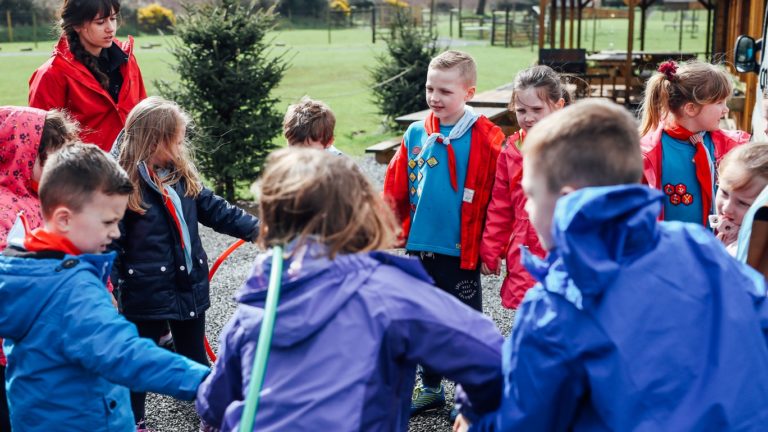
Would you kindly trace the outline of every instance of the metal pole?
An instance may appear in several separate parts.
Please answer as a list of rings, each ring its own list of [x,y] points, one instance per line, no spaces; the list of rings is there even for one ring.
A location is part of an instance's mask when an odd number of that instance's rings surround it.
[[[33,27],[33,37],[34,45],[37,50],[38,47],[37,26],[37,20],[36,13],[32,13]]]
[[[597,11],[595,2],[593,0],[593,8],[592,6],[593,14],[593,27],[592,50],[594,53],[596,50],[596,31],[597,15]]]
[[[496,11],[492,9],[491,14],[491,46],[495,46],[496,26],[496,15],[495,13]]]
[[[458,5],[458,17],[457,15],[458,23],[458,34],[459,38],[463,38],[462,19],[462,0],[459,0]]]

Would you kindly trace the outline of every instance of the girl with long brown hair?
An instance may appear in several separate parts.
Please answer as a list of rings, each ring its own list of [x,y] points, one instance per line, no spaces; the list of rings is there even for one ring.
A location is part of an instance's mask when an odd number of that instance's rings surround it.
[[[250,241],[258,236],[258,219],[231,205],[202,185],[188,150],[186,135],[191,120],[177,104],[158,97],[149,97],[138,104],[128,116],[117,159],[134,185],[134,192],[129,196],[128,209],[122,222],[120,239],[115,243],[119,254],[116,263],[120,302],[124,315],[136,325],[140,336],[150,338],[157,343],[170,326],[176,352],[208,366],[204,345],[205,327],[205,311],[210,307],[207,257],[198,232],[198,222],[224,234]],[[145,393],[132,393],[131,400],[138,431],[145,428]]]

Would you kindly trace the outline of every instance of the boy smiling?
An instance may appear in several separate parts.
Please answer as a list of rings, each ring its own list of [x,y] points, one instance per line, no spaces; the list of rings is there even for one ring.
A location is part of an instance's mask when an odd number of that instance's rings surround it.
[[[500,128],[481,115],[477,115],[466,104],[474,95],[476,87],[476,64],[470,55],[458,51],[445,51],[430,62],[425,84],[426,100],[431,111],[425,121],[414,122],[405,133],[400,147],[388,167],[385,179],[384,193],[402,224],[402,235],[408,253],[418,257],[438,288],[448,292],[473,309],[482,311],[482,303],[479,266],[479,245],[494,178],[497,160],[504,136]],[[412,414],[443,407],[445,400],[440,375],[425,369],[421,375],[422,383],[414,392],[411,409]]]

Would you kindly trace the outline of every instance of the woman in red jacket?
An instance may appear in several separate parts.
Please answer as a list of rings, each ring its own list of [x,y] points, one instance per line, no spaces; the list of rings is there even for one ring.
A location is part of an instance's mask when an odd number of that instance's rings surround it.
[[[81,124],[80,138],[85,142],[93,143],[108,152],[124,124],[127,115],[136,104],[147,96],[139,68],[133,53],[133,39],[129,36],[127,42],[119,42],[115,37],[120,6],[118,0],[64,0],[60,13],[62,34],[51,58],[36,70],[30,79],[29,106],[45,109],[64,108]]]

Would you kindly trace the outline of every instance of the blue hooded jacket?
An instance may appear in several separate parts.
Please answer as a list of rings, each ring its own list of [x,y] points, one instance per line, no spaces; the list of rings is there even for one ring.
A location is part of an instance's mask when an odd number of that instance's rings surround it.
[[[167,394],[180,399],[192,399],[199,384],[210,369],[157,346],[149,339],[139,338],[135,327],[117,312],[105,287],[115,253],[102,255],[65,255],[60,259],[17,256],[0,256],[0,337],[6,338],[4,345],[8,359],[6,386],[13,430],[21,432],[38,431],[135,431],[129,396],[129,389]]]
[[[463,384],[473,402],[486,412],[498,405],[501,388],[501,337],[491,320],[431,285],[430,279],[417,260],[378,252],[338,255],[332,260],[328,259],[322,246],[313,243],[309,248],[300,246],[285,263],[280,299],[255,429],[261,431],[406,431],[417,362]],[[209,378],[201,385],[196,403],[198,412],[206,423],[223,431],[238,430],[263,315],[271,263],[270,253],[258,257],[253,272],[239,294],[237,311],[222,333],[219,357]]]
[[[763,276],[728,256],[722,245],[701,226],[675,222],[657,223],[663,194],[639,184],[581,189],[558,200],[552,227],[555,248],[544,263],[528,253],[525,264],[540,283],[528,292],[518,313],[515,328],[503,348],[504,389],[500,409],[475,421],[471,431],[765,431],[768,424],[768,350],[765,331],[768,326]]]

